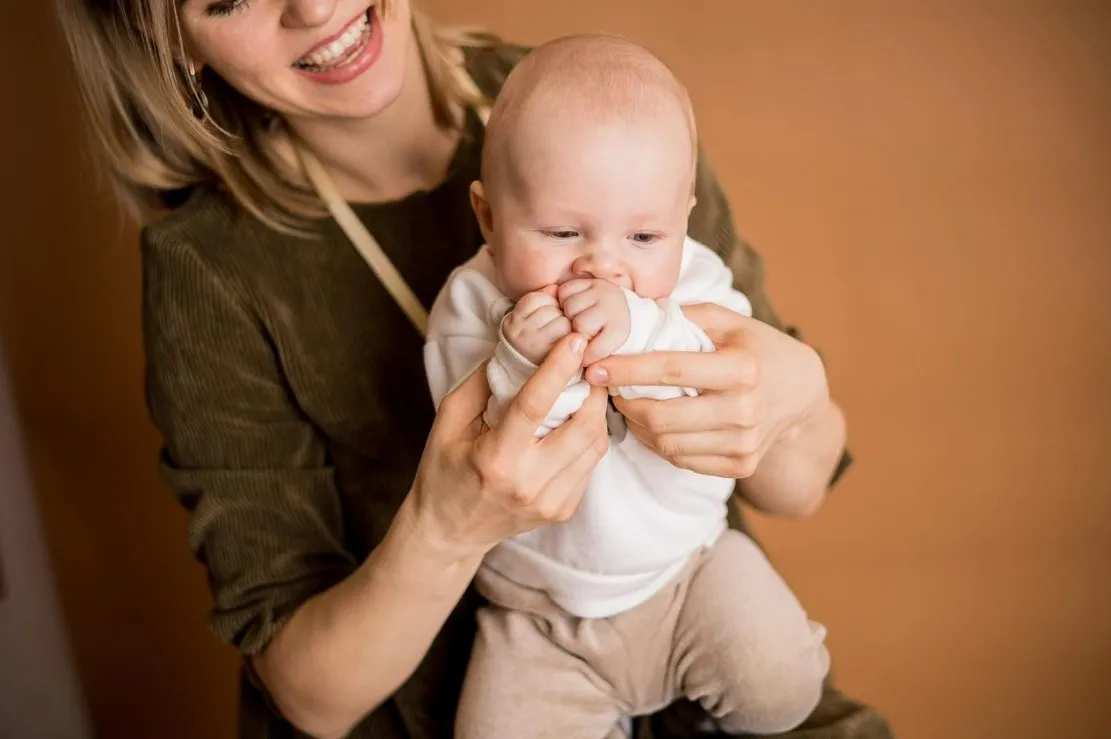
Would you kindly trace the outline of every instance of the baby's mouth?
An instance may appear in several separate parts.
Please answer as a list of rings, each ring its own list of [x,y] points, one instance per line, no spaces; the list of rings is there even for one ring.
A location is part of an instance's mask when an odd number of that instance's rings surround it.
[[[303,57],[293,64],[294,69],[309,72],[325,72],[340,68],[354,60],[370,41],[375,25],[374,21],[375,15],[374,6],[352,23],[341,36],[322,48],[318,48]]]

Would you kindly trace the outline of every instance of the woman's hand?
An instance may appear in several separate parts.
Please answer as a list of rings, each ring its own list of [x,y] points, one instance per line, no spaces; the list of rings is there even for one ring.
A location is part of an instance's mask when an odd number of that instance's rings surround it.
[[[417,523],[432,543],[462,558],[480,556],[503,540],[547,523],[567,520],[578,506],[589,476],[608,448],[605,418],[607,392],[597,387],[569,421],[541,440],[534,434],[568,383],[581,369],[586,339],[574,333],[556,344],[538,369],[512,401],[497,427],[489,430],[481,421],[490,393],[483,370],[478,370],[441,402],[410,496]]]
[[[844,442],[843,420],[830,399],[823,363],[812,348],[766,324],[710,303],[683,307],[685,315],[704,329],[718,350],[710,353],[664,352],[606,358],[587,369],[586,380],[598,386],[655,385],[698,387],[701,395],[664,400],[615,398],[615,404],[626,418],[630,431],[674,465],[701,473],[747,480],[742,486],[747,497],[763,509],[788,515],[808,513],[821,499]],[[766,478],[772,485],[761,485],[757,478]]]
[[[263,653],[252,658],[255,668],[282,713],[304,732],[321,737],[346,736],[361,718],[389,697],[412,674],[473,577],[484,553],[501,541],[543,523],[568,518],[578,504],[589,475],[606,450],[605,391],[597,387],[573,418],[541,441],[533,435],[567,382],[580,371],[586,339],[571,335],[557,345],[510,405],[503,421],[492,431],[481,420],[489,395],[484,371],[478,371],[442,401],[413,485],[384,538],[351,576],[301,605]]]

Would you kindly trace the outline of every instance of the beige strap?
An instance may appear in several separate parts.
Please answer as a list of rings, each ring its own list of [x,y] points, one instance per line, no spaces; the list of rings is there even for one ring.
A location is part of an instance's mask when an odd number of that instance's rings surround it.
[[[332,179],[318,159],[306,147],[296,146],[297,151],[306,174],[318,195],[324,202],[333,217],[361,255],[422,336],[427,332],[428,315],[426,310],[374,238],[337,190]]]
[[[418,298],[409,287],[376,240],[340,194],[329,174],[316,156],[306,147],[295,142],[294,146],[306,175],[316,192],[345,234],[422,336],[427,335],[428,313]],[[474,81],[460,68],[460,82],[471,91],[480,95]],[[484,125],[488,122],[490,109],[484,105],[477,111]]]

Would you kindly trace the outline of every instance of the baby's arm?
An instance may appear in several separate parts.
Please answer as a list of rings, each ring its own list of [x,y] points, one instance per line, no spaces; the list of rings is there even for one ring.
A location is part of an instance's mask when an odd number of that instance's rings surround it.
[[[494,355],[498,337],[498,321],[508,302],[483,272],[481,262],[475,270],[469,265],[458,269],[451,274],[436,300],[430,313],[427,339],[424,348],[424,362],[432,398],[437,411],[443,398]]]
[[[523,296],[501,322],[496,349],[486,372],[492,395],[485,417],[487,425],[492,426],[499,421],[509,403],[558,341],[571,332],[571,324],[561,311],[552,286]],[[537,436],[541,438],[567,421],[581,406],[589,394],[589,387],[579,375],[566,387],[538,429]]]

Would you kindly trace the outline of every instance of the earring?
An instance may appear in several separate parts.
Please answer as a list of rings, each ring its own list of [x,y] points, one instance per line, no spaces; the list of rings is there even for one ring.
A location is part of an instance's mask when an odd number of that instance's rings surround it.
[[[196,70],[192,60],[186,60],[186,67],[190,89],[193,98],[191,106],[193,114],[198,120],[203,120],[207,117],[209,102],[207,96],[202,88],[200,76]]]

